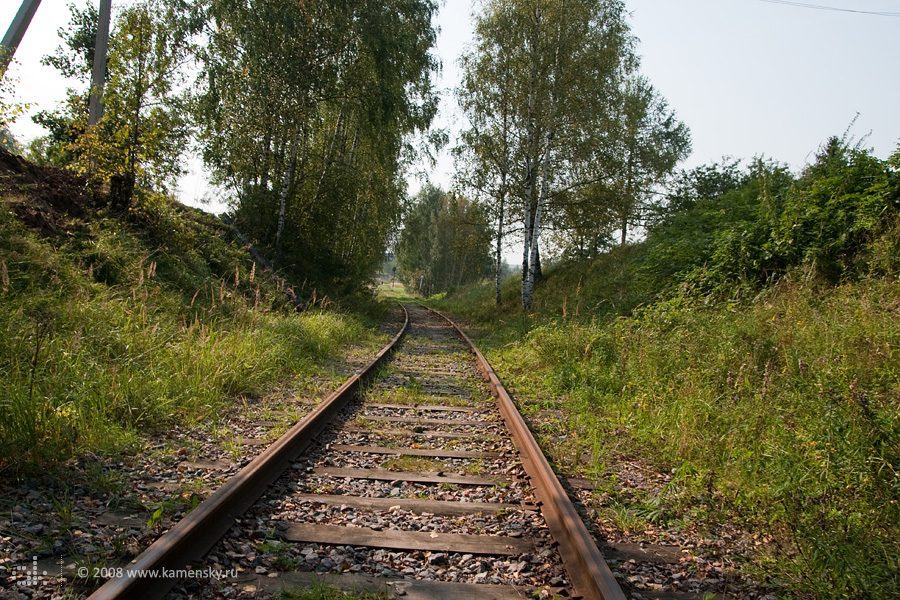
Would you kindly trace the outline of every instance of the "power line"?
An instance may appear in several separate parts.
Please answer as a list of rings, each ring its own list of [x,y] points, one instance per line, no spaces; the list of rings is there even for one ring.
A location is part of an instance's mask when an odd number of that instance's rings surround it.
[[[760,0],[758,1],[771,3],[798,7],[812,9],[854,13],[880,16],[895,17],[900,17],[900,13],[896,12],[874,11],[870,11],[850,9],[796,2],[785,0]]]

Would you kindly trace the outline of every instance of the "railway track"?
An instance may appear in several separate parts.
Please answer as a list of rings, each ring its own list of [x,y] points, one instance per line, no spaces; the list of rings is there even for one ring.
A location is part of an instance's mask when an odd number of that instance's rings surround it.
[[[364,588],[410,598],[505,598],[568,596],[610,600],[625,597],[499,380],[469,340],[442,316],[419,306],[408,306],[408,323],[365,370],[350,380],[126,567],[155,575],[148,577],[123,576],[111,579],[92,595],[91,600],[144,597],[257,597],[291,586],[308,586],[316,582],[344,588]],[[171,574],[188,569],[203,576],[179,580]],[[216,579],[210,572],[230,573],[230,578]]]

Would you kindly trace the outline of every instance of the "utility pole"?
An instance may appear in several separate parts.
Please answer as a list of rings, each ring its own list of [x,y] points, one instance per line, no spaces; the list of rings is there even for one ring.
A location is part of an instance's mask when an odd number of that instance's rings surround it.
[[[2,41],[0,51],[0,79],[4,75],[12,59],[14,54],[26,31],[37,9],[40,4],[41,0],[23,0],[22,5],[13,20]]]
[[[103,114],[102,95],[106,77],[106,62],[109,38],[109,33],[111,9],[111,0],[100,0],[99,17],[92,72],[88,127],[95,125]]]

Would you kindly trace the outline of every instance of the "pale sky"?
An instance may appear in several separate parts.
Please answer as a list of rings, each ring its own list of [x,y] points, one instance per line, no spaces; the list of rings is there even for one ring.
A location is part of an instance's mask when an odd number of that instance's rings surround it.
[[[760,153],[786,163],[796,169],[806,164],[829,135],[842,135],[856,114],[860,115],[851,133],[858,138],[872,131],[867,143],[881,159],[891,155],[900,140],[900,18],[813,9],[755,0],[628,0],[633,30],[640,39],[639,53],[643,56],[643,70],[693,132],[694,152],[688,165],[704,164],[726,155],[749,158]],[[900,14],[900,0],[808,0],[803,3]]]
[[[811,160],[818,147],[831,135],[842,135],[858,112],[859,116],[850,134],[858,139],[871,132],[864,146],[873,149],[878,157],[887,158],[900,143],[900,18],[808,8],[761,0],[626,0],[632,32],[639,38],[638,53],[642,58],[642,71],[692,131],[693,153],[683,165],[689,168],[731,157],[749,159],[760,154],[787,164],[795,171]],[[460,79],[456,60],[472,37],[472,0],[447,0],[440,13],[438,51],[445,65],[441,87],[454,87]],[[900,14],[900,0],[808,0],[802,4]],[[452,97],[445,100],[441,126],[459,128],[463,122]],[[433,180],[446,186],[452,171],[452,161],[445,155]]]
[[[829,135],[841,135],[858,112],[860,116],[851,132],[857,139],[871,132],[865,144],[883,159],[896,150],[900,135],[900,18],[793,6],[799,4],[900,14],[900,0],[809,0],[802,2],[755,0],[626,0],[633,32],[640,40],[638,51],[643,60],[643,71],[692,131],[694,153],[684,165],[690,167],[720,160],[724,156],[748,159],[761,154],[800,169]],[[39,59],[59,45],[55,30],[68,22],[67,0],[43,0],[15,57],[20,64],[11,71],[20,79],[17,100],[36,103],[36,109],[52,109],[64,96],[66,84],[52,68],[40,66]],[[441,30],[437,51],[445,67],[437,85],[447,93],[438,125],[451,128],[451,136],[463,125],[451,92],[459,80],[457,59],[471,38],[472,0],[445,0],[437,20]],[[188,202],[204,193],[204,184],[196,177],[182,181],[181,200]],[[448,188],[453,164],[446,151],[431,179]],[[21,0],[0,0],[0,29],[4,34]],[[28,139],[44,133],[25,116],[12,129],[20,139]]]

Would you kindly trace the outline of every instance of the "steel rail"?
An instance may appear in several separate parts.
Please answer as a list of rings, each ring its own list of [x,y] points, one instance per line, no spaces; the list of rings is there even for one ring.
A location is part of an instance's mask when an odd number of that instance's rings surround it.
[[[440,312],[429,309],[445,319],[475,354],[480,369],[496,398],[502,415],[510,432],[524,468],[536,490],[541,510],[552,536],[559,544],[558,548],[567,571],[577,593],[587,600],[627,600],[624,593],[562,486],[509,394],[484,356],[467,335],[450,319]]]
[[[406,321],[391,342],[382,349],[370,363],[319,404],[316,408],[189,513],[123,569],[123,576],[110,579],[90,596],[88,600],[114,600],[130,598],[161,598],[179,579],[164,574],[190,568],[190,563],[201,558],[228,530],[237,518],[251,506],[326,426],[357,392],[363,380],[371,376],[375,370],[393,350],[406,333],[409,323],[409,314],[402,306]]]

